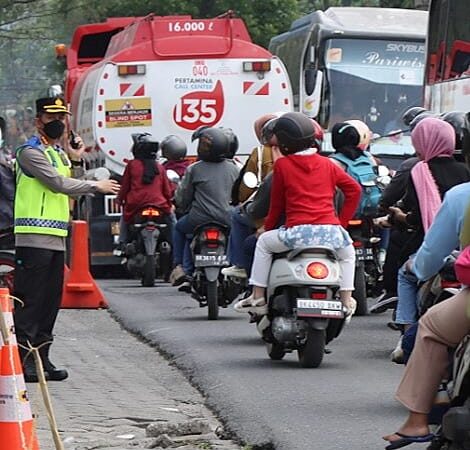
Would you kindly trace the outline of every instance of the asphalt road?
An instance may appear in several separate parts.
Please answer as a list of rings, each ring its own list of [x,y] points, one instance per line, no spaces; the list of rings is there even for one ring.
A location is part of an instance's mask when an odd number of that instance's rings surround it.
[[[248,323],[247,318],[228,309],[221,310],[219,321],[207,321],[207,309],[199,307],[196,301],[167,285],[143,289],[136,280],[99,280],[115,316],[124,327],[158,346],[188,377],[206,396],[208,404],[242,441],[262,449],[297,450],[373,450],[385,448],[381,436],[396,429],[403,419],[406,411],[392,398],[403,368],[390,362],[389,355],[399,336],[385,326],[390,314],[356,318],[337,340],[330,343],[331,354],[325,356],[322,366],[316,369],[303,369],[299,367],[296,353],[289,354],[281,361],[270,361],[254,326]],[[424,446],[412,445],[409,449],[420,448]]]

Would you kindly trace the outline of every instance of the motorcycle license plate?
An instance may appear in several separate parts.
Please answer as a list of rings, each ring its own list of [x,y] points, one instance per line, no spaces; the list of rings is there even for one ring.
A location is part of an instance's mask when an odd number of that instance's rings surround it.
[[[374,259],[373,250],[372,248],[357,248],[355,249],[356,255],[356,259],[360,261],[370,261]]]
[[[224,266],[228,265],[227,256],[225,255],[195,255],[195,266],[197,267],[201,267]]]
[[[308,317],[331,318],[343,318],[344,316],[342,305],[341,301],[327,300],[299,299],[297,299],[297,317]]]

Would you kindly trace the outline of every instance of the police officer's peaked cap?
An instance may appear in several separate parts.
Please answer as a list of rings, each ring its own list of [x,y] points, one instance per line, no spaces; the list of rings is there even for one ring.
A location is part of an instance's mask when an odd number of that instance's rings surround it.
[[[36,100],[36,112],[38,115],[42,113],[52,113],[50,114],[59,113],[64,113],[71,114],[67,107],[65,102],[63,98],[59,97],[48,97],[46,98],[41,98]]]

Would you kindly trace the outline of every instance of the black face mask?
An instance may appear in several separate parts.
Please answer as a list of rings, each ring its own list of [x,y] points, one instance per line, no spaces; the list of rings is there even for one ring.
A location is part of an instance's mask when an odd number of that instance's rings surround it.
[[[65,124],[62,121],[58,120],[54,120],[45,124],[43,130],[46,136],[52,139],[57,139],[61,137],[64,132],[65,128]]]

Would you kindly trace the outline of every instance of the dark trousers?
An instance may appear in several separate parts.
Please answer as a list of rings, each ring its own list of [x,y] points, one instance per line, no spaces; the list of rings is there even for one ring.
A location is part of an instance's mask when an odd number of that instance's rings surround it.
[[[24,345],[29,341],[34,347],[44,342],[53,340],[53,329],[61,303],[64,275],[64,252],[37,248],[23,247],[16,247],[16,261],[14,277],[14,295],[24,302],[23,307],[20,303],[15,303],[14,318],[17,339],[19,343]]]

